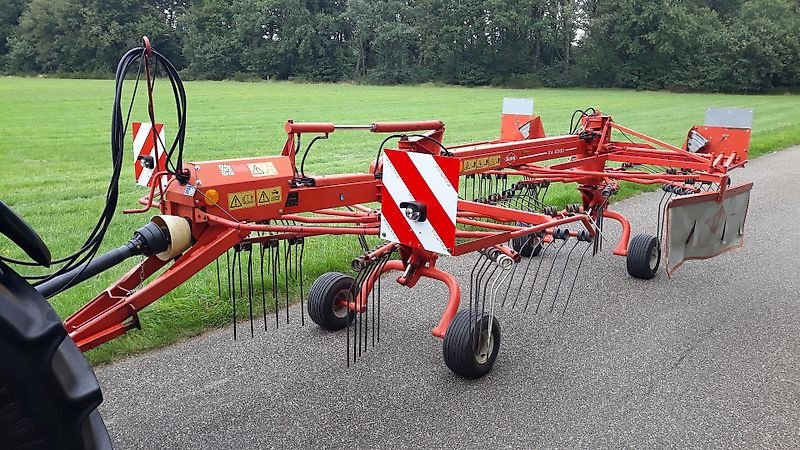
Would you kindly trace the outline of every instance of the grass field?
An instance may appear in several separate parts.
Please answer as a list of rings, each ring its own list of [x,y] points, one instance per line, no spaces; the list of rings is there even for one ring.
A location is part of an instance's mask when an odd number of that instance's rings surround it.
[[[678,145],[691,125],[702,123],[706,106],[756,108],[750,157],[800,143],[800,130],[792,115],[798,103],[797,96],[736,96],[614,90],[558,89],[516,90],[427,86],[380,87],[333,84],[189,82],[186,155],[190,161],[278,154],[285,138],[282,127],[286,119],[360,124],[380,120],[442,119],[447,125],[446,144],[493,138],[497,135],[502,97],[533,97],[548,134],[564,134],[573,110],[593,106],[611,114],[617,122]],[[40,233],[56,257],[77,249],[91,230],[101,210],[111,168],[109,138],[113,85],[112,81],[0,78],[0,198],[12,206]],[[144,349],[154,348],[231,322],[230,301],[218,298],[215,272],[210,267],[141,314],[144,331],[136,331],[88,353],[91,362],[100,363]],[[365,171],[382,137],[361,132],[336,132],[331,139],[314,147],[305,171],[320,174]],[[307,244],[306,287],[323,271],[345,270],[359,250],[354,239],[317,238]],[[103,249],[119,246],[148,218],[142,215],[122,215],[120,210],[134,206],[143,191],[133,185],[132,164],[125,166],[118,214],[110,229]],[[132,266],[125,264],[54,298],[51,302],[62,316],[67,316]],[[171,124],[172,101],[163,87],[156,101],[158,118]],[[146,119],[143,91],[135,108],[134,119]],[[20,256],[5,239],[1,239],[0,254]]]

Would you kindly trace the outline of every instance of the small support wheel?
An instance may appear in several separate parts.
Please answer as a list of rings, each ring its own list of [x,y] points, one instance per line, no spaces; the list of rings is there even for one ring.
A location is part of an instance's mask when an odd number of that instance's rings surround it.
[[[308,313],[311,320],[324,329],[333,331],[345,328],[355,318],[355,312],[349,310],[346,302],[353,301],[356,295],[353,277],[337,272],[328,272],[316,279],[310,290],[308,300]]]
[[[511,239],[512,249],[522,256],[525,257],[538,256],[542,249],[542,235],[539,233],[535,233]],[[528,224],[520,223],[515,224],[521,227],[528,227]]]
[[[461,310],[454,317],[445,335],[443,342],[443,354],[444,362],[451,371],[464,378],[477,379],[490,372],[496,360],[499,351],[501,340],[501,330],[496,317],[492,317],[491,321],[488,313],[480,315],[475,312],[471,314],[469,310]]]
[[[630,240],[627,258],[627,271],[632,277],[642,279],[652,279],[656,274],[660,264],[661,254],[660,244],[658,238],[654,236],[646,234],[640,234],[635,236]]]

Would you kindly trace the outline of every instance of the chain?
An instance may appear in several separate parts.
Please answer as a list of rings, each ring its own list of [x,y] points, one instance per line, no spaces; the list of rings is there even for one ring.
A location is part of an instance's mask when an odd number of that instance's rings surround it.
[[[144,255],[141,255],[139,264],[140,270],[140,280],[138,284],[132,289],[128,292],[128,296],[132,295],[133,294],[139,290],[139,288],[143,283],[146,277],[145,278],[145,274],[144,265],[145,259]]]

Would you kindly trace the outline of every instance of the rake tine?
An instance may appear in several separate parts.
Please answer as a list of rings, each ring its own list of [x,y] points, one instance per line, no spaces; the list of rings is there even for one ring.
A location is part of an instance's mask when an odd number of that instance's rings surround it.
[[[564,310],[563,308],[562,314],[564,314],[568,306],[577,278],[581,268],[582,263],[587,253],[589,247],[588,244],[586,248],[580,257],[579,261],[568,295],[565,301]]]
[[[539,256],[539,263],[535,272],[533,281],[531,285],[530,291],[526,300],[523,312],[527,311],[532,295],[534,291],[536,282],[542,265],[544,261],[544,257],[550,247],[552,247],[555,242],[555,239],[553,239],[544,246]]]
[[[512,310],[516,307],[523,284],[524,280],[527,276],[531,265],[534,259],[533,257],[529,257],[528,262],[520,280],[519,286],[512,305],[511,308]],[[546,246],[540,253],[539,258],[543,257]]]
[[[488,277],[486,277],[485,282],[481,281],[483,288],[482,296],[481,301],[481,310],[480,314],[477,318],[483,317],[485,311],[487,294],[487,290],[490,281],[499,267],[499,265],[495,263],[494,266],[489,273]],[[474,344],[477,348],[480,330],[474,326],[473,339]],[[487,270],[488,273],[488,267]]]
[[[361,338],[363,337],[363,351],[366,352],[368,347],[369,325],[368,318],[369,320],[369,298],[361,299],[364,306],[363,316],[361,319],[361,326],[359,331],[360,335],[359,344],[359,357],[361,354],[361,346],[362,342]],[[384,258],[382,257],[377,259],[371,264],[369,273],[364,282],[369,282],[373,277],[379,268]],[[374,284],[370,291],[370,295],[374,300]]]
[[[356,277],[351,285],[351,292],[353,292],[354,314],[353,335],[353,363],[357,363],[357,356],[361,354],[357,350],[360,346],[358,336],[358,331],[360,315],[357,309],[358,305],[357,301],[361,291],[363,283],[366,278],[366,273],[369,266],[369,264],[360,269]],[[348,350],[349,348],[349,334],[350,322],[348,319]]]
[[[504,295],[501,305],[501,309],[505,307],[505,304],[508,297],[509,289],[507,289]],[[514,264],[510,275],[511,279],[512,281],[515,275],[517,270],[518,264]],[[527,240],[523,246],[523,249],[525,244],[526,246],[530,239],[528,240]]]
[[[243,297],[244,293],[243,282],[244,284],[244,279],[242,269],[242,257],[241,253],[243,250],[242,244],[237,244],[236,252],[238,253],[238,261],[239,283],[239,295]]]
[[[573,246],[569,251],[566,258],[563,270],[559,278],[559,281],[554,293],[553,299],[551,303],[550,312],[552,314],[554,307],[566,270],[569,263],[570,257],[572,253],[578,245],[581,242],[577,240]]]
[[[219,258],[218,258],[216,259],[215,260],[215,265],[217,278],[218,288],[218,297],[222,298],[221,297],[221,284],[220,269]]]
[[[279,310],[278,287],[278,278],[280,266],[279,264],[280,258],[280,246],[278,241],[271,241],[270,250],[272,262],[272,291],[275,308],[275,319],[276,329],[279,329]]]
[[[234,249],[233,258],[230,275],[232,291],[231,297],[232,301],[233,324],[234,340],[238,339],[237,338],[237,332],[236,299],[236,280],[235,276],[236,272],[235,270],[238,250]]]
[[[669,192],[666,190],[663,191],[662,197],[658,205],[657,210],[657,235],[660,239],[662,224],[662,206]]]
[[[299,256],[299,280],[300,292],[301,314],[301,326],[304,326],[304,319],[305,315],[304,306],[305,301],[304,292],[303,262],[304,252],[304,238],[300,237],[299,240],[300,249]]]
[[[247,247],[248,255],[247,269],[248,279],[248,294],[249,314],[250,320],[251,338],[254,337],[254,325],[253,302],[253,292],[254,288],[253,271],[252,244]]]
[[[472,187],[472,195],[471,200],[473,200],[474,202],[476,190],[476,181],[474,175],[471,183]]]
[[[535,236],[536,238],[536,233],[531,233],[521,247],[522,248],[526,248],[531,241]],[[505,292],[505,294],[500,308],[504,308],[510,289]],[[526,266],[526,270],[523,274],[522,279],[524,279],[527,273],[527,269],[529,268],[532,257],[528,257],[528,265]],[[519,264],[515,264],[513,270],[511,274],[512,281],[517,271],[518,265]],[[517,297],[521,289],[521,282],[518,290]],[[514,306],[516,303],[516,297],[515,299]],[[514,307],[512,304],[512,309]]]
[[[226,250],[226,266],[227,284],[227,288],[229,299],[231,296],[231,277],[230,279],[231,273],[231,272],[230,250]]]
[[[379,269],[379,274],[375,281],[376,285],[374,286],[373,291],[377,290],[377,304],[373,302],[373,348],[375,345],[375,336],[377,333],[377,342],[380,342],[380,311],[381,289],[381,276],[394,251],[393,250],[383,257],[384,259]],[[375,315],[377,313],[377,324],[375,322]],[[378,326],[376,331],[376,324]],[[375,309],[377,305],[377,311]]]
[[[544,282],[538,303],[536,308],[535,313],[538,313],[541,303],[551,275],[559,254],[566,244],[566,240],[565,239],[555,252],[553,261]]]
[[[290,323],[289,314],[289,273],[291,266],[289,263],[291,256],[291,247],[286,240],[284,242],[284,283],[285,295],[286,317],[286,323],[289,324]]]
[[[659,227],[657,237],[658,235],[658,241],[660,245],[664,232],[665,225],[666,219],[666,210],[668,206],[670,200],[674,194],[673,192],[669,192],[669,195],[667,196],[667,200],[664,204],[661,210]]]
[[[477,280],[477,275],[483,268],[483,264],[485,264],[486,257],[485,253],[483,251],[479,252],[480,256],[476,260],[470,273],[469,300],[469,309],[470,323],[473,323],[473,300],[475,288],[475,283]],[[477,268],[481,265],[481,269]]]
[[[500,255],[498,258],[497,266],[503,271],[495,277],[495,280],[492,285],[492,295],[490,317],[493,317],[494,312],[495,300],[497,295],[497,291],[502,285],[511,275],[513,280],[513,273],[516,269],[517,264],[516,264],[508,257],[504,255]],[[507,267],[503,267],[501,262],[504,256],[513,262],[510,263],[514,268],[512,271],[511,266]]]
[[[488,271],[492,262],[487,250],[483,250],[483,254],[485,258],[481,266],[476,274],[474,285],[474,290],[472,290],[471,294],[474,299],[474,303],[471,298],[471,305],[475,304],[474,305],[475,315],[476,320],[477,318],[477,308],[480,297],[480,292],[482,281],[484,277]]]
[[[549,189],[550,185],[549,181],[544,187],[546,187],[545,188],[541,196],[541,199],[538,200],[543,204],[544,204],[544,201]]]
[[[265,252],[264,243],[262,242],[259,247],[260,249],[260,270],[261,288],[262,310],[264,322],[264,330],[267,331],[267,322],[266,299],[265,291],[264,274],[264,256]]]

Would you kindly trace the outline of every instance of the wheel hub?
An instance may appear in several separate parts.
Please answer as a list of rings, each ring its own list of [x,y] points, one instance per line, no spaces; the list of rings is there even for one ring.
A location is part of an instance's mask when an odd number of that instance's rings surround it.
[[[475,360],[480,364],[485,364],[489,360],[492,355],[493,351],[493,339],[491,335],[487,330],[483,330],[480,334],[478,344],[475,350]]]
[[[340,319],[344,319],[348,316],[349,310],[348,302],[350,301],[350,297],[348,291],[342,290],[336,295],[336,299],[333,303],[333,312],[334,316]]]
[[[651,270],[655,270],[658,265],[659,259],[659,251],[657,246],[654,246],[651,250],[649,260],[649,266]]]

